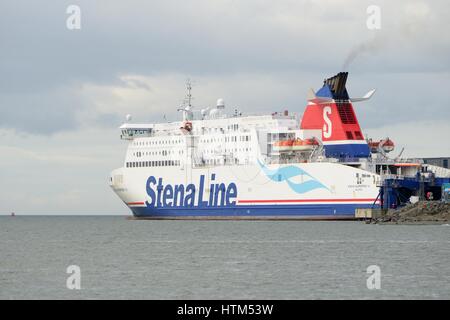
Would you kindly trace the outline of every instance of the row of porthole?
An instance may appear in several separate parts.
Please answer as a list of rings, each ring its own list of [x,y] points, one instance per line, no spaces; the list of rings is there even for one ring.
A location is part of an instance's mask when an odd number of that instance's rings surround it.
[[[170,155],[174,155],[176,151],[172,150],[161,150],[163,151],[158,151],[140,152],[142,151],[135,152],[134,151],[133,156],[141,157],[142,156],[147,156],[160,155],[165,156]],[[185,152],[183,150],[179,150],[178,153],[179,156]]]
[[[130,162],[126,162],[126,166],[127,168],[144,167],[152,167],[171,166],[180,166],[180,160],[159,160],[157,161],[148,161]]]
[[[135,141],[133,144],[133,145],[142,146],[156,145],[167,144],[178,144],[182,143],[182,140],[160,140],[156,141]]]
[[[248,148],[242,149],[243,148],[237,149],[238,148],[233,149],[229,149],[225,148],[224,150],[225,154],[227,152],[247,152],[252,151],[252,148]],[[212,154],[217,152],[214,150],[207,149],[203,151],[205,152],[203,153],[208,154]]]
[[[159,145],[164,144],[178,144],[183,143],[181,139],[177,140],[169,140],[149,141],[136,141],[132,144],[139,146]],[[218,139],[213,138],[209,139],[203,139],[200,141],[209,143],[212,142],[224,142],[224,139]],[[225,137],[225,142],[236,142],[237,140],[237,136],[234,136],[230,137]],[[247,135],[248,136],[240,136],[240,141],[251,141],[251,137]]]
[[[202,139],[199,141],[201,142],[209,143],[218,142],[237,142],[237,136],[230,136],[232,137],[216,138],[218,139],[214,138],[206,139],[208,138]],[[247,136],[239,136],[239,141],[251,141],[251,136],[245,135]]]

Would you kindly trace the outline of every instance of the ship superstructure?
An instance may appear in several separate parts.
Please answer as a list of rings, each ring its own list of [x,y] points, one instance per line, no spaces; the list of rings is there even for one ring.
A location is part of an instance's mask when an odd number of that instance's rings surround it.
[[[308,103],[303,116],[285,111],[264,115],[243,115],[236,110],[227,116],[224,100],[219,98],[215,107],[196,110],[191,104],[191,87],[188,83],[187,104],[179,108],[183,120],[166,123],[140,124],[131,123],[131,117],[120,127],[121,137],[129,143],[123,167],[113,170],[110,179],[111,187],[137,217],[161,219],[190,218],[217,219],[353,219],[356,209],[380,207],[384,199],[380,191],[383,175],[392,174],[414,176],[420,165],[415,161],[390,160],[386,154],[394,149],[393,141],[387,138],[378,141],[366,140],[363,134],[353,109],[352,102],[367,100],[372,96],[374,89],[362,98],[350,99],[345,86],[348,73],[340,73],[335,76],[325,80],[322,88],[315,92],[311,89],[308,95]]]

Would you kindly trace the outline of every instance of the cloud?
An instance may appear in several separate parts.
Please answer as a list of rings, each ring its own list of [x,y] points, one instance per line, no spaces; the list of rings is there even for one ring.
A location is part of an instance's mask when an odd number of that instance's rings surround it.
[[[446,30],[448,26],[446,2],[401,2],[381,1],[382,29],[376,32],[366,29],[367,9],[371,1],[244,1],[223,0],[217,1],[196,0],[188,2],[171,1],[155,2],[130,1],[126,3],[110,0],[107,6],[102,2],[78,1],[82,14],[82,30],[69,31],[65,24],[67,2],[31,2],[19,1],[2,1],[1,8],[3,15],[0,31],[0,126],[36,133],[49,134],[63,130],[75,130],[86,121],[97,121],[99,125],[110,125],[117,120],[117,115],[101,104],[105,94],[112,98],[107,104],[125,105],[125,99],[130,99],[127,107],[137,114],[145,109],[139,102],[153,96],[162,96],[161,92],[151,94],[153,84],[146,83],[147,79],[164,79],[174,74],[186,78],[232,79],[249,75],[247,79],[255,79],[254,75],[273,78],[274,82],[292,79],[291,89],[303,92],[310,86],[319,86],[322,78],[335,74],[348,54],[348,61],[356,59],[351,70],[354,74],[449,73],[450,40],[440,36],[436,30]],[[256,105],[264,105],[268,99],[259,93],[261,89],[255,87],[248,95],[262,98]],[[84,96],[87,87],[97,88],[100,96]],[[381,81],[391,86],[395,83],[387,76]],[[114,94],[107,93],[105,88],[116,88]],[[175,102],[167,92],[167,104]],[[374,85],[372,80],[362,84],[367,87]],[[305,74],[314,76],[306,83]],[[156,106],[153,119],[158,119]],[[358,51],[365,54],[357,59]],[[102,109],[100,115],[92,112]]]
[[[46,136],[27,134],[18,135],[13,129],[0,129],[0,167],[4,169],[0,171],[0,178],[3,186],[0,193],[0,214],[14,211],[18,213],[64,214],[76,214],[84,212],[103,214],[122,214],[127,212],[126,208],[110,189],[108,183],[109,171],[122,165],[125,154],[126,144],[119,139],[119,132],[117,128],[106,129],[90,128],[82,128],[84,130],[56,133],[51,136]]]
[[[0,94],[1,98],[0,111],[0,127],[13,128],[23,132],[47,134],[59,131],[74,130],[77,126],[75,117],[80,107],[79,98],[75,88],[67,86],[57,87],[47,90],[26,93],[17,92],[19,91]]]

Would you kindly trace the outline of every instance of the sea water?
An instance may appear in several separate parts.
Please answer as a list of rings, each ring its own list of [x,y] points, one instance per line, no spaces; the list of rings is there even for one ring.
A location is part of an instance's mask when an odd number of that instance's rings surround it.
[[[450,299],[450,227],[443,225],[371,225],[359,222],[259,221],[136,221],[117,216],[0,216],[0,299],[402,299]],[[69,285],[76,275],[80,289]],[[378,277],[378,285],[373,280],[374,275]]]

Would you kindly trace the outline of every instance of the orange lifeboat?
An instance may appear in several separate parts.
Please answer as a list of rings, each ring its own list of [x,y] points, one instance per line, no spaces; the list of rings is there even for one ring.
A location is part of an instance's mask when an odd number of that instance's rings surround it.
[[[376,153],[379,152],[380,148],[385,152],[387,153],[393,151],[395,147],[395,145],[393,141],[388,138],[386,138],[386,139],[378,141],[372,141],[371,138],[368,142],[368,144],[372,153]]]
[[[384,152],[389,152],[393,151],[395,146],[393,141],[388,138],[387,139],[383,141],[381,146]]]
[[[308,139],[303,140],[299,138],[297,138],[293,143],[292,149],[295,151],[308,151],[314,149],[314,147],[318,146],[318,143],[314,138]]]
[[[278,140],[280,141],[275,141],[273,147],[275,151],[284,152],[290,151],[292,150],[293,142],[295,141],[291,140]]]

